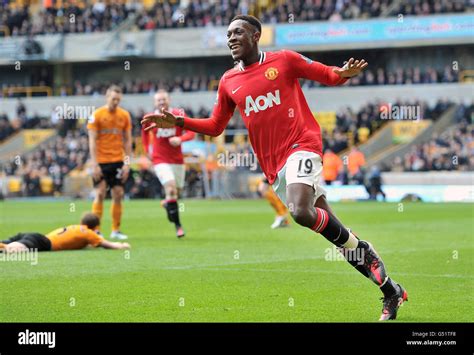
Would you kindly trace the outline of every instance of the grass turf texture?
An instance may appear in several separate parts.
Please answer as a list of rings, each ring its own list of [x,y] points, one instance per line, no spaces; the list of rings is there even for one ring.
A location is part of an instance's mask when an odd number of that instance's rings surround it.
[[[378,320],[381,310],[380,291],[344,261],[326,261],[326,248],[332,246],[323,237],[293,223],[289,229],[271,230],[269,226],[273,220],[272,211],[265,201],[233,200],[229,201],[185,201],[181,216],[188,235],[182,240],[178,240],[158,201],[127,201],[124,208],[123,231],[130,236],[131,253],[99,249],[40,253],[37,266],[25,261],[0,261],[2,284],[0,288],[0,322],[307,322],[369,322]],[[405,203],[401,213],[396,203],[334,203],[333,208],[342,221],[362,237],[372,242],[385,261],[389,274],[406,288],[409,294],[409,302],[400,309],[397,322],[457,322],[473,320],[474,277],[473,272],[474,249],[473,206],[466,204],[437,204]],[[47,232],[60,226],[77,223],[82,213],[90,208],[90,202],[75,201],[75,212],[71,212],[71,201],[43,202],[9,201],[0,203],[0,239],[24,231]],[[109,200],[105,205],[102,231],[107,237],[110,232]]]

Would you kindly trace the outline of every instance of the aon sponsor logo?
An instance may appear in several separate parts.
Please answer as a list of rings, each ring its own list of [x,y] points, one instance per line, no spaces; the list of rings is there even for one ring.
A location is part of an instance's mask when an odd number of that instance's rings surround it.
[[[263,111],[276,105],[280,105],[281,103],[279,90],[277,90],[273,93],[268,93],[265,95],[260,95],[254,100],[250,95],[246,97],[246,101],[245,114],[247,118],[252,111],[256,113]]]
[[[174,128],[160,128],[157,130],[156,137],[159,138],[163,138],[172,137],[176,135],[176,129]]]

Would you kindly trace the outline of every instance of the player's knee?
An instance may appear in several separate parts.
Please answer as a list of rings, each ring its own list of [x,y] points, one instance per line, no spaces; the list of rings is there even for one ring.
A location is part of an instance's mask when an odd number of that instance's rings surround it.
[[[178,194],[178,192],[176,186],[173,184],[171,184],[165,187],[167,188],[165,189],[166,193],[168,199],[176,199]]]
[[[124,192],[122,188],[113,188],[112,191],[112,199],[113,199],[115,203],[120,203],[124,195]]]
[[[96,199],[101,202],[103,202],[105,198],[106,192],[104,189],[97,189],[96,192]]]
[[[312,226],[312,216],[311,212],[307,207],[301,206],[293,206],[292,208],[291,204],[289,207],[290,213],[295,222],[303,226],[310,227]]]

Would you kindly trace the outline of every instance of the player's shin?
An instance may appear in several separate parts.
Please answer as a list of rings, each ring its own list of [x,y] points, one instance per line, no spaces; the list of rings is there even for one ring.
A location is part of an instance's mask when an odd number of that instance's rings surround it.
[[[120,203],[112,202],[111,208],[112,224],[112,231],[118,231],[120,230],[120,226],[122,213],[122,204]]]
[[[332,243],[339,247],[343,247],[352,250],[358,248],[359,240],[351,233],[335,218],[325,210],[321,208],[316,207],[316,221],[312,228],[316,232],[321,234]]]
[[[317,215],[316,222],[312,229],[321,234],[332,243],[336,245],[347,261],[361,273],[366,277],[370,278],[381,290],[386,295],[392,295],[396,293],[398,288],[395,282],[389,278],[386,272],[384,263],[380,257],[375,251],[371,244],[365,241],[361,240],[348,229],[343,226],[340,222],[324,209],[316,208]]]
[[[96,214],[99,218],[100,219],[102,218],[103,210],[103,202],[101,201],[94,201],[92,205],[92,213]]]
[[[170,222],[175,223],[176,227],[180,227],[181,225],[179,215],[179,211],[178,204],[177,200],[173,199],[171,199],[166,201],[166,209],[168,218]]]

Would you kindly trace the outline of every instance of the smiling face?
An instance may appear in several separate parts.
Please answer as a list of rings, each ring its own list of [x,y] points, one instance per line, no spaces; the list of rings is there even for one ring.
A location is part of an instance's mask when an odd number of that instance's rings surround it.
[[[229,26],[227,32],[227,44],[231,51],[231,55],[234,61],[238,61],[243,60],[243,61],[254,53],[258,52],[258,41],[261,35],[258,31],[253,25],[246,21],[242,20],[234,20]]]

